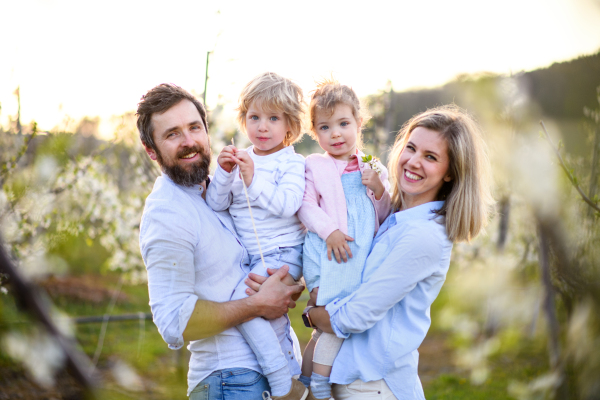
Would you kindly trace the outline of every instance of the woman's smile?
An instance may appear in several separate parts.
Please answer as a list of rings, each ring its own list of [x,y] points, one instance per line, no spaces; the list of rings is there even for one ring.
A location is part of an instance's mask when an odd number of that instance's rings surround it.
[[[448,144],[444,138],[436,131],[421,127],[417,127],[410,133],[410,137],[400,156],[398,168],[403,171],[398,183],[403,194],[406,208],[410,208],[425,203],[436,200],[439,191],[445,182],[449,182],[451,178],[448,172],[449,166]]]
[[[424,178],[407,170],[406,169],[404,174],[407,180],[410,181],[415,182],[423,179]]]

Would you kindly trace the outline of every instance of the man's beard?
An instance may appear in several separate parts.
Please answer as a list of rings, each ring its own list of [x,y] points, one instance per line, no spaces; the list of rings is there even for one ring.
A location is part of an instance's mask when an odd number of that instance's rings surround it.
[[[197,152],[199,156],[199,160],[198,161],[188,165],[188,168],[184,168],[175,162],[171,164],[165,161],[159,151],[156,151],[157,161],[161,167],[164,173],[168,175],[174,183],[188,187],[203,183],[208,177],[211,160],[211,152],[200,145],[195,145],[197,146],[183,148],[176,154],[176,159]]]

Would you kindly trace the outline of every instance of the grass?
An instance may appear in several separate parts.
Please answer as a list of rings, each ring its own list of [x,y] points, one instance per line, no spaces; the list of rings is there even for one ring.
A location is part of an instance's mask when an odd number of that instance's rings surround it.
[[[130,399],[133,393],[119,387],[111,373],[112,366],[121,361],[129,365],[143,378],[147,388],[144,398],[152,398],[187,399],[187,367],[189,360],[189,352],[185,347],[178,351],[169,350],[152,321],[131,320],[108,323],[97,367],[101,372],[103,384],[98,393],[99,399]],[[71,297],[59,295],[52,298],[53,306],[70,317],[101,316],[106,312],[110,304],[110,296],[98,303],[89,301],[75,300]],[[150,312],[147,284],[139,285],[123,285],[121,291],[127,297],[117,301],[111,314],[116,315]],[[5,329],[27,331],[32,325],[29,318],[17,310],[13,296],[0,295],[0,330]],[[74,334],[80,348],[91,360],[94,356],[98,345],[102,323],[74,324]],[[289,312],[292,325],[303,348],[309,340],[312,330],[305,327],[302,322],[301,315],[308,299],[308,294],[304,293],[297,303],[297,307]],[[96,288],[115,289],[118,285],[118,275],[111,273],[104,275],[94,276],[92,280]],[[0,352],[0,367],[25,374],[23,368],[8,357],[4,352]]]
[[[185,347],[179,351],[169,350],[152,321],[131,320],[108,323],[103,344],[97,366],[102,375],[103,386],[99,392],[99,398],[120,399],[131,399],[130,393],[118,387],[111,372],[113,366],[123,362],[130,366],[143,378],[150,393],[145,393],[151,398],[186,399],[187,380],[186,376],[189,353]],[[112,312],[113,315],[149,312],[147,285],[123,285],[122,290],[127,299],[117,301]],[[54,306],[71,317],[90,316],[100,316],[105,313],[110,303],[110,299],[97,303],[76,300],[63,296],[53,298]],[[32,324],[23,322],[28,320],[27,316],[18,312],[12,296],[4,296],[0,297],[0,317],[4,329],[26,331]],[[80,349],[92,359],[97,349],[102,323],[87,323],[74,325],[74,334]],[[116,274],[94,277],[98,287],[116,288],[118,280]],[[4,352],[0,352],[0,367],[16,368],[15,364]]]
[[[151,321],[135,321],[109,322],[97,367],[103,375],[103,386],[98,393],[100,399],[124,399],[139,398],[158,399],[186,399],[187,382],[186,377],[189,352],[184,348],[179,351],[169,350]],[[507,388],[513,380],[528,381],[548,370],[545,349],[538,343],[532,343],[506,349],[490,361],[490,375],[483,385],[472,385],[466,374],[459,371],[435,376],[423,385],[427,400],[446,399],[479,399],[492,400],[509,398]],[[139,285],[123,285],[122,291],[127,297],[116,302],[112,315],[149,312],[147,284]],[[56,307],[71,317],[82,316],[102,316],[110,305],[110,297],[99,303],[75,300],[61,295],[52,298]],[[0,295],[0,331],[8,329],[26,331],[30,323],[10,323],[10,321],[27,321],[27,317],[17,311],[12,296]],[[131,392],[120,387],[111,373],[111,367],[123,361],[144,378],[144,392]],[[101,323],[75,324],[75,336],[81,349],[92,359],[98,345]],[[292,325],[303,348],[310,339],[311,330],[303,326],[301,315],[309,296],[305,292],[289,314]],[[114,274],[93,277],[96,287],[117,288],[118,276]],[[0,367],[15,370],[23,370],[4,353],[0,351]],[[430,334],[444,337],[444,333],[437,329]]]
[[[463,400],[496,400],[513,399],[508,392],[509,385],[513,382],[521,381],[528,382],[547,372],[549,368],[547,354],[539,342],[525,340],[519,347],[504,351],[491,358],[488,365],[490,372],[488,378],[480,385],[475,385],[471,383],[467,373],[460,373],[442,374],[424,386],[425,397],[429,400],[440,400],[444,399]]]

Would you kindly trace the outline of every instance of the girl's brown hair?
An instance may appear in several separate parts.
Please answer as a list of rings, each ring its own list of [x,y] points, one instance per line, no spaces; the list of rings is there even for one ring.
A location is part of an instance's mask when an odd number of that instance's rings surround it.
[[[333,114],[337,105],[342,104],[349,106],[358,124],[363,126],[370,117],[357,95],[351,87],[341,84],[332,78],[317,82],[317,87],[312,94],[309,106],[310,128],[310,134],[313,139],[317,140],[315,124],[316,114],[322,112]],[[362,146],[362,136],[359,130],[356,143],[359,150]]]

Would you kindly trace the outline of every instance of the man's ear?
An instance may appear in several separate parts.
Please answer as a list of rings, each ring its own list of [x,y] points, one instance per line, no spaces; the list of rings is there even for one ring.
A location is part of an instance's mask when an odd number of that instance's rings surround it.
[[[147,153],[152,160],[155,161],[157,160],[157,158],[155,150],[149,147],[145,144],[144,143],[144,147]]]

